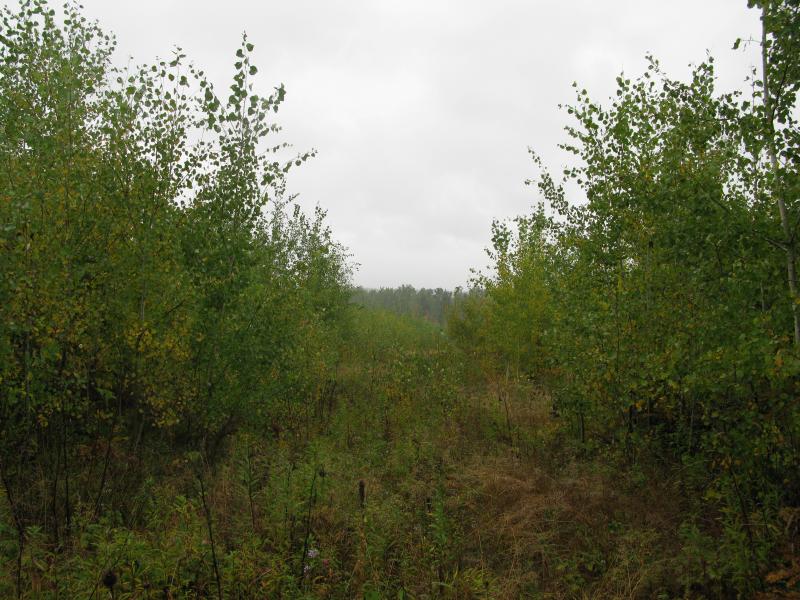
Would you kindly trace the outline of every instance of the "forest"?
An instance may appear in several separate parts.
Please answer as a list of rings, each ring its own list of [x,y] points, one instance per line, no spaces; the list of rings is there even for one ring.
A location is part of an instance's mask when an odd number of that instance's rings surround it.
[[[432,289],[424,288],[416,289],[408,283],[395,288],[383,288],[376,289],[357,287],[352,290],[351,300],[353,304],[374,310],[392,312],[398,314],[428,321],[441,327],[445,326],[447,317],[451,312],[454,303],[459,301],[465,294],[462,290],[458,289],[451,291],[440,288]],[[479,288],[475,288],[475,293],[479,293]]]
[[[800,218],[800,125],[798,119],[800,4],[797,0],[746,0],[761,17],[761,39],[731,40],[732,47],[756,43],[763,63],[746,80],[747,93],[716,90],[714,58],[706,57],[685,80],[671,78],[652,56],[643,74],[617,78],[615,96],[601,103],[576,83],[573,103],[565,107],[565,143],[576,165],[554,175],[534,150],[530,213],[490,223],[489,268],[475,272],[468,289],[361,288],[354,284],[354,257],[337,239],[324,210],[303,211],[287,191],[287,180],[314,155],[277,142],[277,114],[287,95],[282,84],[264,96],[250,38],[232,51],[230,88],[220,89],[180,50],[168,60],[121,69],[112,59],[117,41],[75,3],[54,7],[46,0],[22,0],[0,12],[0,595],[19,599],[348,598],[800,598],[800,293],[797,272]]]

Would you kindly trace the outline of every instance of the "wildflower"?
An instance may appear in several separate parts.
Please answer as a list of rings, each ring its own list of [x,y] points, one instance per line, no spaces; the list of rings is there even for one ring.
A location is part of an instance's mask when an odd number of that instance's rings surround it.
[[[312,559],[316,558],[319,554],[319,553],[318,549],[314,548],[310,548],[307,553],[308,558]]]

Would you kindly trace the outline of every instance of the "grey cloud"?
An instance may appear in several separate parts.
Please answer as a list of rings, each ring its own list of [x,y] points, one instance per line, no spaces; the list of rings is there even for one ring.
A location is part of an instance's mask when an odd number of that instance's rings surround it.
[[[707,48],[716,56],[721,88],[739,87],[754,56],[729,51],[734,38],[757,32],[758,20],[743,0],[606,0],[520,1],[440,0],[382,0],[265,2],[194,0],[140,0],[133,2],[83,0],[87,13],[119,36],[121,61],[129,54],[145,62],[179,44],[220,85],[226,85],[233,54],[244,29],[255,44],[262,91],[284,82],[288,99],[277,119],[284,128],[283,138],[300,150],[317,147],[319,155],[294,173],[289,184],[306,208],[318,204],[327,209],[332,227],[362,266],[355,281],[370,286],[402,284],[451,287],[467,281],[470,267],[482,265],[492,217],[507,218],[528,210],[538,197],[522,182],[534,172],[525,148],[532,145],[555,171],[569,158],[557,149],[568,116],[556,106],[572,99],[571,81],[576,80],[600,100],[613,93],[614,77],[623,69],[632,76],[643,71],[645,52],[654,52],[671,76],[686,77],[689,63],[703,60]]]

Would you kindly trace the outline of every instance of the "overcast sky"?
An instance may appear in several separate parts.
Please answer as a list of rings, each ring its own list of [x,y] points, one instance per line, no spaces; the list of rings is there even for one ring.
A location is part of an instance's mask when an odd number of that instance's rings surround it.
[[[408,284],[450,288],[467,282],[470,267],[483,265],[491,220],[525,213],[537,200],[535,191],[522,183],[534,173],[526,148],[534,147],[552,169],[558,169],[568,158],[555,147],[563,139],[567,115],[557,107],[572,100],[571,82],[576,81],[597,99],[607,99],[621,70],[631,77],[643,72],[645,54],[652,51],[672,77],[687,77],[690,63],[702,60],[709,50],[717,59],[720,88],[738,88],[756,58],[752,51],[730,51],[735,38],[758,34],[758,16],[741,0],[273,0],[83,0],[86,13],[118,36],[120,64],[130,55],[139,63],[167,56],[176,44],[220,86],[227,87],[242,30],[255,45],[254,60],[260,70],[256,86],[265,94],[282,81],[287,89],[287,100],[278,116],[284,139],[301,151],[316,147],[319,156],[293,173],[289,185],[305,207],[322,206],[338,239],[349,247],[360,267],[354,281],[372,287]]]

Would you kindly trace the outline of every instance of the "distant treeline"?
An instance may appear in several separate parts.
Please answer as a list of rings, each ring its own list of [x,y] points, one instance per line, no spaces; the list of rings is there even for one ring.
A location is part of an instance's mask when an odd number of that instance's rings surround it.
[[[359,287],[355,288],[352,297],[352,302],[369,308],[386,310],[399,314],[423,318],[443,327],[452,303],[464,294],[458,287],[454,292],[440,288],[433,289],[423,288],[417,289],[410,285],[402,285],[399,287],[374,289]]]

